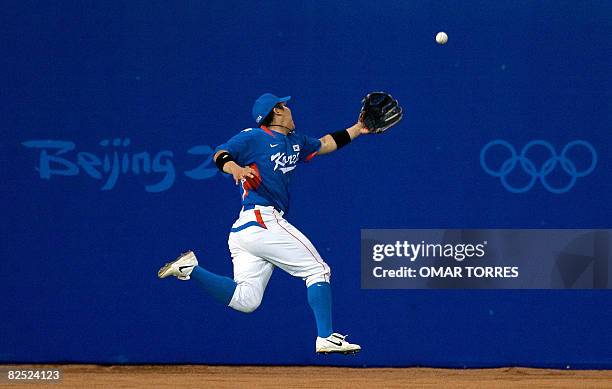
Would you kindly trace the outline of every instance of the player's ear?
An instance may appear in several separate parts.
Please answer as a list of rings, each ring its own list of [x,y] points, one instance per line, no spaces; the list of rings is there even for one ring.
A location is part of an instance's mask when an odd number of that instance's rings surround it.
[[[285,109],[281,106],[275,106],[273,109],[274,113],[277,115],[282,115],[284,110]]]

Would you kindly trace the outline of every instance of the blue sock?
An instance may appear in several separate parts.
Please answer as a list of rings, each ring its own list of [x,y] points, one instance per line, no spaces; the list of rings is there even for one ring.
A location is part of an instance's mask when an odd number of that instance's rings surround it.
[[[307,293],[308,301],[314,313],[317,326],[318,337],[326,338],[331,335],[333,331],[332,328],[331,305],[331,288],[329,282],[318,282],[307,288]]]
[[[196,266],[191,273],[191,277],[197,281],[211,296],[224,305],[229,305],[237,285],[235,281],[229,278],[212,273],[199,266]]]

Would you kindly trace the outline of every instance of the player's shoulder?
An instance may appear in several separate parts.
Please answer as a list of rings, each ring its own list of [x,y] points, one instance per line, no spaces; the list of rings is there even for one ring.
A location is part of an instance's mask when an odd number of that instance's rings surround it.
[[[244,136],[251,136],[257,133],[258,128],[252,127],[248,127],[250,128],[246,128],[240,131],[239,134],[241,134]]]
[[[306,142],[308,139],[312,139],[312,137],[300,131],[294,130],[292,133],[295,137],[297,139],[301,142]]]
[[[257,136],[258,128],[245,128],[234,135],[235,138],[246,139],[248,139],[253,138]]]
[[[257,127],[250,127],[244,129],[236,134],[233,138],[236,141],[252,149],[257,149],[264,146],[267,137],[263,130]]]
[[[302,132],[295,129],[294,130],[290,132],[290,135],[300,139],[304,138],[304,134]]]

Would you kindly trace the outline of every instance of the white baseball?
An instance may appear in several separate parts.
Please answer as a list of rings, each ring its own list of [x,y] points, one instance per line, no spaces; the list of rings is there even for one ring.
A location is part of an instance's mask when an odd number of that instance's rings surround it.
[[[444,32],[438,32],[435,38],[437,43],[442,45],[448,42],[448,35]]]

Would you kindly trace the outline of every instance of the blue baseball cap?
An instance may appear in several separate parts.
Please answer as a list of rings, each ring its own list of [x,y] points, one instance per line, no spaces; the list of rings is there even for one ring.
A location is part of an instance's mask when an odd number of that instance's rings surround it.
[[[288,96],[280,98],[270,93],[265,93],[258,98],[255,102],[253,106],[252,111],[253,118],[258,125],[272,110],[276,104],[290,100],[291,96]]]

